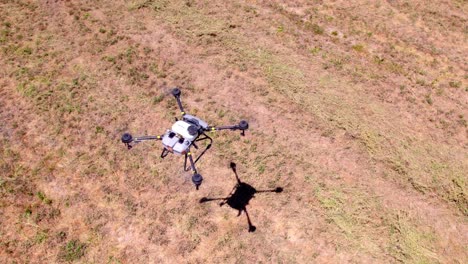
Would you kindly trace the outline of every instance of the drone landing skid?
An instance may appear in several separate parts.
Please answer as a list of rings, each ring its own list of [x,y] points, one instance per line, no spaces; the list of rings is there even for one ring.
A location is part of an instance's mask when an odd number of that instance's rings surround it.
[[[185,155],[184,164],[184,170],[186,171],[193,170],[192,182],[195,184],[197,191],[203,180],[203,178],[198,172],[195,165],[211,146],[213,142],[212,138],[205,133],[209,131],[213,132],[221,130],[241,130],[241,135],[244,136],[245,132],[248,128],[248,122],[243,120],[238,125],[224,126],[218,127],[210,126],[204,121],[194,116],[187,114],[183,108],[180,98],[181,92],[179,88],[174,88],[171,93],[175,98],[178,106],[181,112],[182,118],[180,121],[176,118],[176,123],[173,125],[171,130],[160,136],[143,136],[133,138],[131,134],[126,133],[121,137],[122,142],[130,149],[136,144],[143,141],[152,140],[161,140],[164,148],[160,156],[161,158],[165,158],[170,153]],[[195,149],[199,148],[195,142],[209,140],[209,143],[206,147],[194,161],[190,148],[192,145]],[[187,166],[187,160],[190,160],[190,166]]]
[[[163,148],[163,150],[160,156],[161,158],[165,158],[170,152],[165,148]]]
[[[205,140],[209,140],[210,142],[206,147],[195,160],[193,163],[194,166],[199,160],[206,152],[207,150],[211,148],[213,140],[212,139],[212,138],[207,135],[203,133],[203,134],[205,137],[197,139],[192,144],[197,150],[198,148],[198,146],[194,143],[196,142]],[[191,169],[195,171],[196,171],[195,167],[193,166],[187,167],[187,160],[190,155],[191,157],[191,153],[190,152],[185,154],[184,166],[184,170],[187,171],[188,171]]]

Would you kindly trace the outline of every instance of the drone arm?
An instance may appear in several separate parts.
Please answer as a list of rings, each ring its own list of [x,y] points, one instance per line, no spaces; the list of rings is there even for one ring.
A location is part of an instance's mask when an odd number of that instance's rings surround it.
[[[179,88],[174,88],[172,91],[172,93],[175,98],[179,108],[181,112],[181,115],[184,116],[185,114],[185,112],[182,105],[180,98],[181,92]]]
[[[188,158],[190,162],[190,166],[193,172],[192,178],[192,182],[193,182],[196,188],[197,191],[203,180],[203,177],[199,174],[198,174],[195,164],[196,160],[195,163],[189,148],[188,151],[185,157],[184,169],[187,171],[186,164],[187,158]]]
[[[143,141],[154,140],[162,140],[163,135],[159,136],[144,136],[136,137],[134,138],[131,134],[127,133],[126,133],[122,135],[121,140],[127,147],[129,149],[130,149],[136,144]]]
[[[205,129],[205,131],[211,131],[228,130],[240,130],[244,131],[248,129],[249,127],[249,125],[247,121],[243,120],[238,124],[237,125],[221,126],[217,127],[213,126],[210,126]]]
[[[190,166],[194,174],[198,173],[197,172],[197,170],[195,166],[195,163],[192,156],[191,152],[189,151],[187,154],[187,156],[190,162]]]
[[[238,129],[238,126],[237,125],[234,125],[230,126],[218,126],[220,127],[211,126],[205,129],[207,131],[211,131],[228,130],[234,130]]]
[[[162,136],[143,136],[139,137],[136,137],[132,140],[136,143],[143,141],[154,140],[162,140]]]

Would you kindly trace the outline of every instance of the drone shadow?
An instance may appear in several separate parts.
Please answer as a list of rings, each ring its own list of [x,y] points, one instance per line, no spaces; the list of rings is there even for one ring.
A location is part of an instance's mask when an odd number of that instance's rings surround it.
[[[254,198],[256,193],[261,193],[272,192],[279,193],[283,191],[283,187],[278,187],[274,189],[268,190],[257,190],[252,186],[244,182],[242,182],[238,176],[236,169],[236,164],[231,161],[230,165],[237,179],[237,183],[234,187],[230,194],[226,197],[222,198],[209,198],[205,197],[201,198],[199,202],[202,203],[219,200],[220,201],[219,205],[222,206],[226,204],[232,208],[238,210],[238,217],[244,211],[248,222],[248,232],[253,232],[257,229],[252,223],[246,207],[251,199]]]

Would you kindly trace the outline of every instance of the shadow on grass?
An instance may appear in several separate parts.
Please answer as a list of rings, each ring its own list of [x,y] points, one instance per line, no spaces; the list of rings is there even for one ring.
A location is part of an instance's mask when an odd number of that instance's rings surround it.
[[[227,204],[232,208],[238,210],[238,215],[239,217],[244,210],[248,223],[249,227],[248,232],[255,232],[256,228],[251,221],[248,213],[246,207],[251,199],[254,198],[256,193],[260,193],[271,192],[279,193],[283,191],[283,187],[278,187],[274,189],[270,190],[257,190],[252,186],[246,183],[241,181],[238,176],[236,169],[236,164],[231,161],[230,165],[237,179],[237,183],[231,192],[227,197],[223,198],[209,198],[205,197],[201,198],[199,202],[202,203],[208,202],[210,201],[221,200],[220,206]]]

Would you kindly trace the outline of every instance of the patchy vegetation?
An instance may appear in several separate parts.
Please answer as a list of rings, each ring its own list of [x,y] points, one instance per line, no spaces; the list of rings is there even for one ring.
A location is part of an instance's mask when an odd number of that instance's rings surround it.
[[[69,262],[74,261],[79,259],[84,255],[85,251],[86,245],[77,240],[73,240],[69,241],[63,246],[62,247],[59,254],[59,259],[64,260]]]
[[[42,1],[0,1],[0,169],[0,262],[106,262],[110,263],[181,262],[247,262],[322,263],[326,262],[409,263],[466,263],[468,201],[467,196],[467,99],[466,69],[462,54],[466,54],[466,6],[463,2],[397,1],[343,1],[320,3],[315,1],[194,1],[137,0],[129,1]],[[182,86],[186,109],[216,125],[247,119],[252,126],[245,137],[227,133],[214,134],[213,151],[199,164],[206,181],[197,193],[190,183],[190,175],[182,171],[179,157],[159,158],[159,144],[142,144],[128,152],[118,139],[123,132],[159,134],[171,124],[178,111],[173,98],[167,96],[170,87]],[[235,161],[244,181],[259,189],[283,187],[283,194],[253,199],[248,207],[257,232],[249,234],[234,211],[222,210],[214,203],[198,204],[200,197],[222,197],[236,184],[227,165]]]

